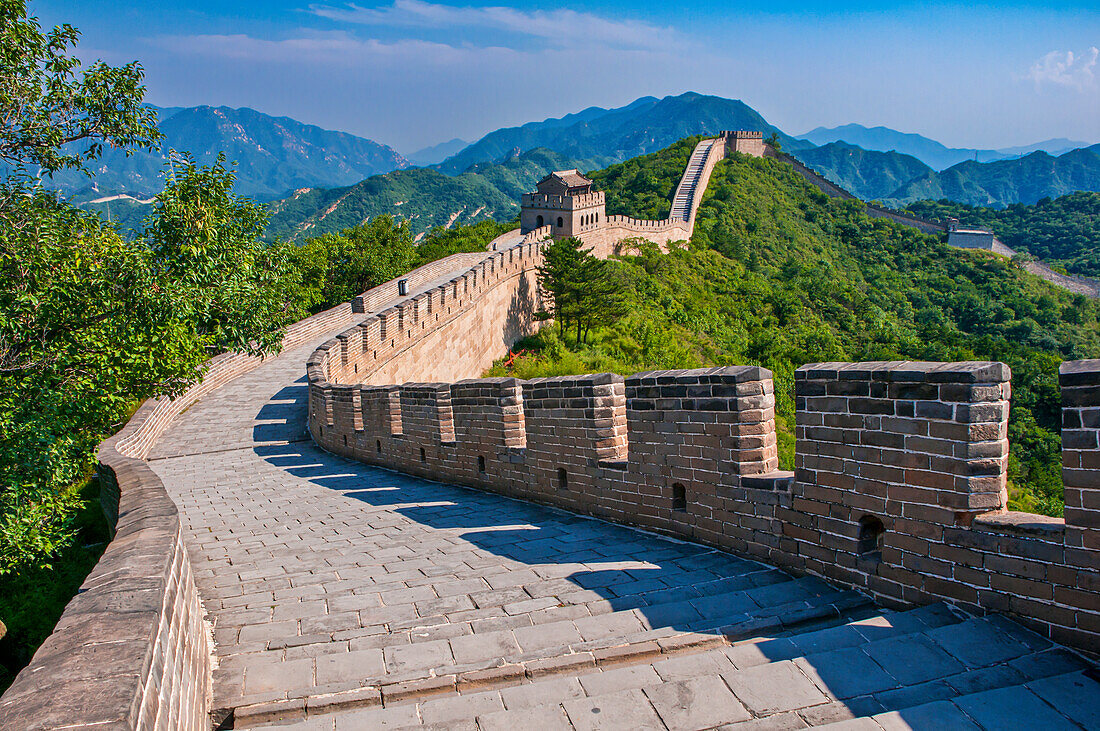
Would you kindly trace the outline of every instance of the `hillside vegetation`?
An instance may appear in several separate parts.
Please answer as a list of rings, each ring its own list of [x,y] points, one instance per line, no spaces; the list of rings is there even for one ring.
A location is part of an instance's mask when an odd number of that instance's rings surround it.
[[[795,157],[828,179],[864,200],[871,201],[889,197],[901,186],[918,176],[931,172],[931,168],[915,157],[895,152],[875,152],[842,142],[834,142],[820,147],[796,151]]]
[[[414,235],[422,234],[435,228],[466,224],[488,219],[500,221],[510,220],[518,216],[520,194],[534,189],[534,184],[551,170],[577,167],[581,169],[606,164],[608,159],[578,160],[544,149],[535,149],[500,163],[477,165],[461,175],[452,177],[428,168],[397,171],[368,178],[350,187],[299,191],[294,196],[270,205],[271,216],[266,235],[270,239],[278,237],[294,240],[340,231],[380,215],[391,215],[408,222]]]
[[[1013,407],[1010,421],[1012,506],[1057,515],[1061,509],[1058,366],[1062,359],[1100,356],[1100,330],[1097,303],[1063,292],[1021,271],[1013,262],[987,253],[953,250],[933,236],[864,214],[858,204],[830,199],[809,185],[787,165],[774,160],[736,156],[717,165],[698,215],[693,241],[664,255],[646,246],[639,255],[618,258],[613,265],[628,296],[630,313],[616,325],[593,331],[586,346],[548,329],[521,346],[531,352],[518,360],[514,372],[521,377],[605,371],[627,374],[653,368],[687,368],[715,364],[759,364],[774,370],[783,466],[793,465],[793,371],[806,362],[897,359],[1005,361],[1013,369]],[[692,144],[689,139],[665,150],[594,174],[624,213],[649,217],[671,193],[683,169],[674,164]]]
[[[1100,278],[1100,192],[1077,192],[1053,200],[1046,198],[1033,205],[1013,204],[1004,209],[968,206],[943,199],[938,201],[921,201],[908,205],[907,210],[924,217],[941,220],[951,217],[958,218],[962,224],[988,227],[995,232],[1000,240],[1017,251],[1026,252],[1051,264],[1064,268],[1068,273]]]
[[[1020,158],[986,163],[964,162],[940,172],[931,171],[907,182],[887,197],[902,203],[924,200],[946,199],[971,205],[1001,208],[1014,203],[1033,204],[1046,197],[1058,197],[1078,191],[1100,191],[1100,144],[1054,156],[1044,152],[1035,152]]]

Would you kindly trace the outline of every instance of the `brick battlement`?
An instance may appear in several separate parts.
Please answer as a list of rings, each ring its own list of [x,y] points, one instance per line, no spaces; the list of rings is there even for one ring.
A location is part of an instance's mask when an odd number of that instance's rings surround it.
[[[778,471],[772,376],[766,369],[751,366],[534,379],[500,378],[450,381],[479,372],[505,350],[523,292],[540,259],[539,246],[526,244],[491,255],[464,275],[379,313],[322,346],[309,360],[311,434],[327,450],[363,462],[544,503],[716,546],[857,588],[887,605],[905,606],[947,599],[969,610],[1005,612],[1050,638],[1094,653],[1100,642],[1100,360],[1064,364],[1066,520],[1005,511],[1010,371],[1003,363],[811,363],[796,372],[797,447],[794,473]],[[491,347],[444,346],[471,340]]]
[[[552,209],[571,210],[603,205],[605,201],[605,193],[601,191],[592,193],[568,196],[552,195],[533,193],[526,193],[521,196],[521,205],[525,207],[550,208]]]

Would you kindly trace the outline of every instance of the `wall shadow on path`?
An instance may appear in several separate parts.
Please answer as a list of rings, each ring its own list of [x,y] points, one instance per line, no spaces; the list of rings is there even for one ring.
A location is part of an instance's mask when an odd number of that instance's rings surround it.
[[[614,611],[636,611],[647,628],[705,632],[763,616],[790,614],[828,600],[837,590],[815,579],[796,580],[778,569],[704,546],[664,538],[560,510],[465,487],[437,483],[326,453],[307,438],[305,415],[308,394],[304,378],[279,391],[258,413],[254,436],[258,443],[253,452],[275,467],[341,497],[402,516],[431,530],[445,531],[500,559],[541,567],[582,564],[587,568],[571,570],[563,577],[576,586],[575,601],[606,601]],[[856,630],[845,625],[806,636],[776,637],[753,645],[762,662],[776,662],[803,657],[815,676],[851,715],[868,715],[897,709],[903,720],[922,721],[913,701],[925,692],[929,703],[954,693],[931,672],[915,681],[889,672],[856,645],[901,636],[924,627],[915,621],[912,628],[863,625],[857,638],[848,636]],[[933,645],[929,668],[953,673],[965,669]],[[915,648],[928,651],[928,641]]]

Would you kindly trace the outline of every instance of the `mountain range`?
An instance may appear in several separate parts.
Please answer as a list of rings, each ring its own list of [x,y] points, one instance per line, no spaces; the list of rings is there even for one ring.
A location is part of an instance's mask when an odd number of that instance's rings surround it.
[[[448,174],[457,174],[480,162],[495,162],[538,147],[544,147],[574,158],[590,158],[601,156],[617,162],[662,149],[685,137],[698,134],[714,135],[723,130],[736,129],[758,130],[767,135],[776,134],[784,146],[791,150],[811,146],[787,135],[769,123],[756,111],[741,101],[689,92],[663,98],[643,97],[623,107],[612,109],[593,107],[562,117],[494,131],[441,163],[437,169]]]
[[[941,143],[918,134],[900,132],[881,126],[869,128],[855,123],[831,128],[819,127],[798,137],[819,146],[835,142],[843,142],[871,151],[896,152],[914,157],[936,170],[942,170],[966,161],[987,162],[1020,157],[1039,150],[1052,155],[1059,155],[1077,148],[1086,147],[1091,143],[1058,138],[1023,146],[997,149],[949,148]]]
[[[824,176],[865,200],[878,200],[890,205],[906,205],[915,201],[945,199],[970,205],[1000,208],[1016,203],[1032,204],[1044,198],[1061,196],[1077,191],[1100,191],[1100,145],[1078,149],[1055,156],[1039,151],[1015,158],[986,163],[967,161],[937,172],[914,157],[895,152],[869,151],[841,141],[813,148],[794,151],[794,155]]]
[[[922,136],[856,125],[814,130],[800,139],[789,137],[742,101],[690,92],[664,98],[644,97],[617,109],[591,107],[572,114],[494,131],[469,145],[457,138],[405,156],[378,142],[247,109],[208,106],[158,109],[164,141],[160,149],[128,156],[109,149],[96,164],[94,179],[66,171],[45,182],[85,208],[96,210],[125,226],[138,224],[148,210],[142,202],[159,191],[169,150],[188,151],[207,165],[223,150],[236,165],[237,193],[274,204],[269,235],[298,236],[330,229],[333,221],[361,222],[365,217],[388,213],[410,220],[417,234],[439,225],[491,216],[500,220],[514,217],[519,193],[553,167],[592,169],[663,149],[681,138],[729,129],[754,129],[776,137],[785,150],[863,199],[901,206],[927,198],[996,207],[1032,202],[1078,190],[1100,190],[1100,163],[1096,147],[1061,151],[1077,142],[1057,139],[1024,147],[985,151],[950,148]],[[975,157],[1004,156],[992,162],[974,162]]]
[[[274,117],[246,108],[200,106],[184,108],[158,108],[158,126],[164,137],[159,150],[138,151],[129,156],[121,151],[108,148],[94,165],[94,181],[80,173],[65,171],[56,174],[46,183],[77,201],[86,201],[120,193],[144,197],[153,195],[163,187],[163,174],[170,150],[192,153],[200,163],[211,164],[222,151],[236,166],[236,192],[263,201],[280,198],[299,188],[351,184],[369,176],[411,166],[410,162],[391,147],[343,132],[330,131],[285,117]]]

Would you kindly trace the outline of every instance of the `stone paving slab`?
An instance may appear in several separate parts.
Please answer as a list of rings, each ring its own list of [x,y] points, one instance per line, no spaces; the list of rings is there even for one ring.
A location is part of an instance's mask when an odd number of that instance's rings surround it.
[[[1100,690],[1080,659],[1014,625],[994,619],[964,620],[939,607],[878,615],[811,632],[797,632],[783,622],[841,615],[852,598],[813,578],[793,579],[782,571],[721,552],[486,493],[421,480],[334,457],[306,438],[304,362],[316,343],[273,358],[200,401],[183,414],[154,448],[150,463],[179,507],[196,582],[213,623],[217,657],[214,708],[242,708],[240,727],[276,720],[307,729],[418,728],[522,729],[529,728],[792,728],[837,723],[882,730],[913,722],[994,727],[1005,719],[985,705],[1019,697],[1021,718],[1045,728],[1096,725],[1095,703],[1065,715],[1054,710],[1071,698],[1100,699]],[[728,647],[731,637],[772,633]]]
[[[534,663],[632,641],[651,641],[721,619],[740,623],[776,604],[806,608],[837,593],[819,582],[797,581],[776,569],[708,549],[485,493],[430,482],[337,458],[304,441],[306,389],[299,373],[311,345],[273,358],[207,397],[185,412],[156,447],[151,464],[180,508],[198,588],[213,621],[219,666],[215,674],[215,707],[224,708],[313,697],[363,686],[413,682],[434,675],[472,673],[508,662]]]

